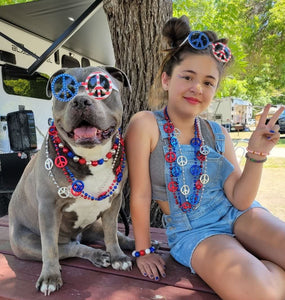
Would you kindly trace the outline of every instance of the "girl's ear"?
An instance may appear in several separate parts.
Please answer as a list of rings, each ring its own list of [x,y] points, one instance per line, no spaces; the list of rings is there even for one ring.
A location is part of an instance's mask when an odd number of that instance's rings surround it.
[[[163,71],[161,78],[162,88],[166,91],[168,91],[168,87],[170,78],[165,71],[164,73]]]

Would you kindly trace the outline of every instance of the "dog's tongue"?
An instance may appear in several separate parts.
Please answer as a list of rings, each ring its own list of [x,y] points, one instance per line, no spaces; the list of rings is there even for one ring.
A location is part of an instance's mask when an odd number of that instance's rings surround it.
[[[84,127],[81,127],[74,129],[74,137],[75,141],[79,139],[86,138],[95,138],[95,137],[100,135],[101,133],[101,131],[95,127],[86,126],[82,126]]]

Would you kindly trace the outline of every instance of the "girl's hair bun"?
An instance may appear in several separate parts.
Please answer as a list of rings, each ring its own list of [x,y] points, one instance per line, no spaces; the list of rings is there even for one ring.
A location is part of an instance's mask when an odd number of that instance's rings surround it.
[[[172,48],[178,47],[188,35],[190,32],[190,30],[189,20],[185,15],[179,18],[172,18],[168,21],[166,23],[163,28],[162,33],[162,34],[166,40],[167,44]]]

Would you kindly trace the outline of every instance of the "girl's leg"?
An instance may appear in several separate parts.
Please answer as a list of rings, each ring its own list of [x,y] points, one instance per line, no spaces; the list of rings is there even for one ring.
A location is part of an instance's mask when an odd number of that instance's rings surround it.
[[[237,238],[245,248],[258,257],[272,262],[280,266],[285,270],[285,223],[267,211],[261,208],[253,208],[239,217],[236,222],[234,228],[234,232]]]
[[[251,300],[255,299],[262,300],[285,300],[285,274],[284,270],[274,263],[259,260],[245,249],[235,238],[225,235],[217,235],[208,238],[199,244],[195,250],[192,257],[192,266],[199,276],[224,300]]]

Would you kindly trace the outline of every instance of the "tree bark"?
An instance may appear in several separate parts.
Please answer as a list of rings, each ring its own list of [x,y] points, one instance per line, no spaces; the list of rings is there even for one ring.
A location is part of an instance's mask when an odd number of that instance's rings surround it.
[[[147,99],[149,91],[161,62],[162,57],[161,53],[162,45],[161,34],[163,25],[172,15],[172,0],[104,0],[104,9],[107,15],[112,39],[116,62],[116,66],[126,73],[130,81],[132,88],[132,92],[126,89],[121,90],[121,94],[124,110],[122,129],[124,132],[131,117],[136,112],[149,109]],[[152,202],[150,215],[152,227],[162,227],[161,219],[162,213],[155,201]],[[129,184],[127,183],[124,189],[124,202],[123,207],[130,222],[129,209]]]
[[[164,24],[172,15],[172,0],[104,0],[104,9],[107,15],[112,39],[116,62],[116,66],[126,73],[129,78],[132,88],[131,94],[126,88],[122,92],[122,98],[124,107],[123,126],[124,130],[131,116],[138,111],[148,109],[147,98],[148,93],[161,61],[161,31]]]

